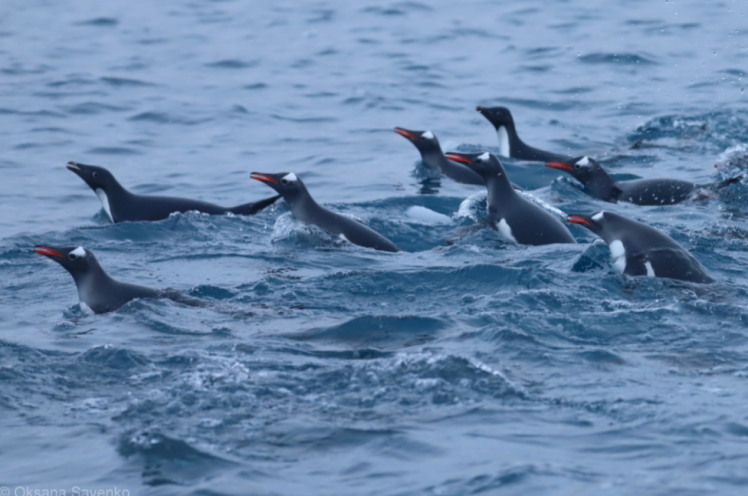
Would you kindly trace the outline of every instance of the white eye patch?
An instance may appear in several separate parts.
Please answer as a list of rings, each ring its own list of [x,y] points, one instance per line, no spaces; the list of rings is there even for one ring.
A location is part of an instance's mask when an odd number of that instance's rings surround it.
[[[283,179],[288,181],[291,182],[297,181],[297,177],[294,173],[290,173],[288,174],[281,179]]]
[[[585,166],[589,165],[589,158],[586,156],[585,156],[579,160],[575,165]]]
[[[422,136],[423,138],[428,139],[432,139],[434,138],[434,134],[430,131],[427,131],[422,134]]]
[[[480,160],[487,161],[490,159],[490,154],[487,152],[484,153],[478,157]]]
[[[604,217],[604,211],[601,211],[596,214],[592,216],[592,219],[597,222],[601,221]]]
[[[69,253],[76,256],[77,257],[82,257],[86,256],[86,252],[84,248],[79,246],[76,249]]]

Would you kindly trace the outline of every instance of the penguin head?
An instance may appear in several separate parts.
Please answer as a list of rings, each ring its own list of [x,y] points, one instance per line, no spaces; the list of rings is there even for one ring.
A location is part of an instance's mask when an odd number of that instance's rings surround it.
[[[612,239],[622,238],[622,234],[626,232],[626,227],[636,222],[612,212],[603,210],[590,214],[569,214],[566,220],[570,223],[581,225],[599,236],[608,243]]]
[[[450,152],[445,155],[450,160],[461,163],[485,178],[498,175],[506,175],[501,163],[495,155],[487,152],[477,153],[460,153]]]
[[[82,164],[75,162],[68,162],[66,168],[74,172],[86,182],[92,190],[96,191],[98,189],[106,191],[118,184],[113,175],[106,169],[102,167]]]
[[[510,111],[505,107],[483,107],[479,106],[475,109],[484,116],[488,121],[492,123],[497,130],[503,126],[507,128],[514,128],[514,122]]]
[[[251,178],[265,183],[276,191],[288,201],[305,193],[306,189],[302,181],[293,172],[271,173],[266,173],[252,172]]]
[[[441,148],[437,137],[430,131],[413,131],[398,127],[396,127],[394,132],[406,138],[422,153],[434,151],[441,153]]]
[[[568,173],[583,184],[586,184],[594,178],[599,172],[603,170],[602,166],[594,159],[587,156],[582,156],[569,161],[569,163],[558,161],[554,161],[546,163],[546,167],[562,170]]]
[[[91,269],[100,266],[93,253],[80,246],[76,247],[53,247],[38,245],[33,248],[37,254],[43,255],[63,266],[75,279],[89,272]]]

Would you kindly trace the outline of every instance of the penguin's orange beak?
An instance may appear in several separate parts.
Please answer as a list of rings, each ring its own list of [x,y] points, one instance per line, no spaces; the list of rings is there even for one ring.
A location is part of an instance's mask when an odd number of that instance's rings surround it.
[[[412,132],[405,129],[404,128],[396,127],[394,131],[398,134],[409,139],[413,139],[413,140],[417,139],[417,135],[416,137]]]
[[[38,254],[50,257],[50,256],[54,256],[62,258],[66,258],[63,254],[58,251],[48,247],[40,246],[35,246],[34,251]]]
[[[253,172],[250,177],[253,179],[263,182],[265,182],[279,184],[278,180],[272,177],[265,174]]]
[[[472,164],[472,161],[462,155],[455,153],[448,153],[444,155],[449,159],[449,160],[471,164]]]
[[[557,161],[554,161],[546,163],[546,167],[557,169],[566,170],[570,171],[574,169],[573,168],[572,166],[563,162]]]
[[[567,216],[567,220],[569,223],[578,224],[589,226],[591,225],[590,221],[588,220],[584,217],[580,215],[574,214],[570,214]]]

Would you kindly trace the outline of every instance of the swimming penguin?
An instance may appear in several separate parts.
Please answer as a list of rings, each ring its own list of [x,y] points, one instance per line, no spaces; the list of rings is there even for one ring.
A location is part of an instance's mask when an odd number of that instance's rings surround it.
[[[705,269],[694,257],[671,238],[658,230],[641,223],[608,211],[600,211],[591,215],[568,214],[568,221],[585,227],[603,239],[609,246],[613,267],[619,272],[634,276],[644,276],[668,278],[699,283],[709,283],[714,281],[707,273]]]
[[[546,164],[547,167],[562,170],[568,173],[584,185],[586,190],[596,197],[605,201],[613,203],[620,201],[641,205],[667,205],[679,203],[693,198],[695,193],[703,189],[715,190],[740,181],[743,176],[739,176],[716,183],[700,185],[687,181],[672,179],[643,179],[623,181],[615,181],[597,161],[587,156],[582,156],[567,162],[561,161],[552,161]]]
[[[107,169],[97,166],[85,165],[74,162],[69,162],[66,167],[81,177],[98,196],[106,213],[112,222],[117,223],[127,221],[156,221],[168,218],[171,213],[178,212],[197,211],[213,215],[219,215],[230,213],[241,215],[253,215],[275,202],[280,196],[276,196],[255,202],[228,208],[197,200],[172,197],[141,195],[134,194],[126,190]]]
[[[251,178],[265,183],[279,193],[288,204],[294,217],[306,223],[313,224],[334,235],[339,236],[356,245],[383,251],[394,252],[401,251],[396,245],[386,238],[368,227],[353,219],[330,211],[321,206],[314,200],[301,180],[293,173],[286,172],[273,174],[253,172]]]
[[[493,228],[510,240],[521,244],[538,245],[557,243],[576,243],[568,228],[555,216],[534,203],[524,198],[514,190],[499,159],[494,155],[487,152],[481,153],[450,153],[445,156],[451,160],[464,163],[484,179],[488,192],[487,198],[489,219]]]
[[[165,298],[191,306],[204,306],[202,301],[182,294],[175,290],[158,290],[117,281],[110,277],[100,265],[92,252],[82,247],[52,247],[36,245],[33,250],[37,253],[43,255],[60,264],[71,274],[77,287],[80,301],[89,307],[94,313],[99,314],[116,310],[133,299],[144,298]]]
[[[478,185],[482,186],[485,184],[482,178],[476,173],[463,165],[451,161],[446,158],[443,153],[437,137],[430,131],[411,131],[400,127],[396,127],[394,132],[409,140],[420,152],[424,166],[434,173],[438,174],[442,174],[459,183]]]
[[[431,172],[437,174],[442,174],[459,183],[484,186],[485,184],[482,178],[476,173],[467,167],[449,160],[445,157],[437,138],[431,131],[411,131],[400,127],[396,127],[394,132],[409,140],[418,149],[421,154],[423,165]],[[515,190],[524,191],[521,187],[513,183],[512,186]]]
[[[504,107],[483,107],[479,106],[475,109],[482,114],[495,128],[498,134],[500,155],[504,157],[509,157],[529,161],[547,162],[552,161],[564,161],[569,159],[568,155],[557,154],[541,150],[531,147],[523,142],[519,137],[510,111]]]

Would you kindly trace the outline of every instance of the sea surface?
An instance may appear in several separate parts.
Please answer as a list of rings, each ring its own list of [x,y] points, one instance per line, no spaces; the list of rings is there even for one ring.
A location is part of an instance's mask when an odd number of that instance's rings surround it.
[[[535,147],[565,154],[595,156],[613,173],[630,177],[673,177],[708,183],[748,172],[748,4],[736,1],[569,0],[565,1],[179,1],[3,0],[0,14],[0,495],[99,489],[150,495],[745,495],[748,484],[748,180],[713,197],[674,206],[611,205],[591,198],[568,176],[537,163],[504,160],[510,179],[541,200],[569,214],[609,209],[659,228],[692,252],[717,281],[707,286],[617,275],[611,268],[608,248],[587,230],[571,226],[579,245],[516,246],[486,227],[483,188],[426,178],[415,148],[392,130],[397,126],[436,133],[445,150],[498,150],[498,138],[475,105],[505,105],[512,110],[521,138]],[[196,198],[229,206],[268,197],[272,191],[249,173],[294,171],[324,206],[360,219],[398,244],[403,253],[382,253],[357,247],[294,220],[283,200],[254,217],[175,214],[162,222],[110,224],[94,193],[63,165],[70,160],[107,167],[132,192]],[[87,247],[114,278],[153,287],[171,287],[207,302],[204,309],[165,300],[137,300],[110,314],[94,315],[80,306],[71,276],[57,264],[32,252],[34,244]]]

